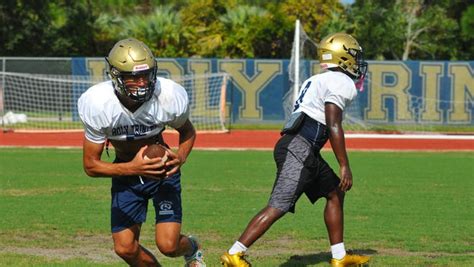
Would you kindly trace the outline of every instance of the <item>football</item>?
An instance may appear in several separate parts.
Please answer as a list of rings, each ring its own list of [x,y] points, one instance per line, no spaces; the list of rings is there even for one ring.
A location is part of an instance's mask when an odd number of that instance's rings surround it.
[[[152,159],[158,157],[165,157],[162,161],[165,162],[167,160],[165,154],[166,150],[165,147],[159,144],[151,144],[145,149],[143,153],[143,157],[147,159]]]
[[[163,146],[159,144],[151,144],[144,150],[143,154],[143,158],[146,159],[151,159],[159,157],[163,158],[161,162],[164,163],[166,162],[168,158],[166,154],[166,148]],[[156,176],[156,178],[165,178],[166,176],[166,174],[164,173],[161,175]]]

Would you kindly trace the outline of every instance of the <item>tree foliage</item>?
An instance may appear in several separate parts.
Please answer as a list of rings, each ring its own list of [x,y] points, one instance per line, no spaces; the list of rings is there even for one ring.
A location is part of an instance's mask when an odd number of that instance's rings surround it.
[[[226,12],[226,7],[230,5],[224,0],[197,0],[190,3],[182,9],[180,11],[183,23],[182,31],[185,33],[187,44],[187,49],[189,56],[211,57],[216,56],[215,51],[223,44],[223,26],[219,19],[220,16]],[[199,9],[199,13],[195,11]]]
[[[398,0],[394,3],[381,0],[356,1],[352,11],[352,18],[354,22],[354,34],[359,38],[368,58],[405,60],[412,59],[456,59],[456,46],[460,44],[452,41],[458,34],[458,25],[455,19],[448,17],[448,1],[434,1],[412,0],[406,1]]]
[[[461,44],[461,48],[456,50],[461,54],[459,58],[465,58],[470,56],[471,60],[474,56],[474,46],[472,45],[474,42],[474,5],[467,8],[462,14],[460,21],[460,25],[461,33],[460,38],[462,39]]]
[[[282,4],[282,8],[292,22],[299,18],[305,31],[311,39],[319,41],[329,33],[321,31],[325,25],[329,24],[331,19],[334,18],[334,14],[340,14],[345,10],[339,0],[288,0]]]
[[[220,54],[229,55],[229,57],[239,57],[243,58],[250,57],[255,57],[254,49],[253,48],[255,43],[259,37],[256,33],[258,32],[261,25],[267,20],[272,20],[269,12],[262,8],[254,6],[239,5],[233,8],[229,8],[226,13],[219,17],[219,19],[223,26],[223,41],[219,50]]]
[[[277,0],[265,1],[235,0],[104,0],[100,1],[84,0],[2,0],[0,4],[0,56],[104,56],[116,41],[128,37],[134,37],[146,42],[158,57],[207,57],[230,58],[289,58],[293,40],[295,19],[299,19],[309,37],[316,43],[328,34],[341,31],[353,34],[360,42],[368,59],[420,60],[425,59],[450,60],[469,60],[474,58],[474,6],[470,1],[434,0],[357,0],[351,5],[342,5],[339,0]]]
[[[0,22],[1,26],[0,45],[3,56],[13,56],[17,55],[26,56],[53,56],[54,54],[47,50],[54,40],[54,30],[52,20],[53,20],[47,0],[30,1],[24,0],[5,0],[0,3]]]

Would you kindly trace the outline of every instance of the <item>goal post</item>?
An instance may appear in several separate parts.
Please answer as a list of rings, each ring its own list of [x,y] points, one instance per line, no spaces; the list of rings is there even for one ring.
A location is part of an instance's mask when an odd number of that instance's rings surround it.
[[[2,107],[1,121],[2,131],[20,131],[41,132],[56,131],[60,132],[75,131],[83,131],[83,126],[79,119],[77,111],[77,101],[81,94],[94,84],[104,81],[107,77],[97,76],[63,75],[53,75],[6,72],[0,72],[0,93],[4,93],[1,103]],[[214,74],[181,76],[173,79],[187,90],[190,101],[190,118],[198,132],[225,132],[229,130],[227,124],[229,116],[226,112],[226,92],[229,79],[228,74],[224,73],[212,73]]]
[[[317,59],[316,57],[317,45],[305,32],[299,20],[295,20],[294,38],[292,46],[291,56],[288,68],[289,87],[288,91],[283,98],[283,108],[286,120],[290,115],[292,113],[294,104],[299,95],[299,91],[302,84],[305,80],[311,76],[309,68],[309,62]]]
[[[293,77],[293,81],[294,85],[293,88],[292,99],[293,103],[295,103],[298,97],[298,95],[300,87],[300,72],[299,74],[300,66],[300,29],[301,25],[299,20],[296,20],[295,24],[294,43],[292,49],[292,60],[295,62],[292,65],[294,73]]]

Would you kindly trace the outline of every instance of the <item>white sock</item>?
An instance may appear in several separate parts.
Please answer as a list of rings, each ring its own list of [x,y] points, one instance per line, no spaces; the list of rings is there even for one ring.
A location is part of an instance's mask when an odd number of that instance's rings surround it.
[[[345,247],[343,242],[336,244],[331,246],[331,247],[332,258],[339,260],[343,258],[346,254],[346,252]]]
[[[233,255],[237,253],[241,252],[245,253],[246,252],[248,248],[240,242],[238,241],[237,240],[229,250],[228,253],[231,255]]]

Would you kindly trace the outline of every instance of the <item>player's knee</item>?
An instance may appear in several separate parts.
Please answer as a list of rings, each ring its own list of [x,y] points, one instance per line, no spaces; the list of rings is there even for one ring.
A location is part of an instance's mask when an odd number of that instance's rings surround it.
[[[345,193],[342,191],[337,187],[337,188],[328,194],[326,198],[328,202],[332,202],[333,203],[342,205],[344,201],[344,199]]]
[[[115,243],[114,246],[115,253],[122,258],[131,259],[133,259],[138,253],[139,248],[137,244],[132,244],[134,243],[128,244],[119,244]]]
[[[178,255],[178,245],[177,243],[170,240],[166,240],[168,241],[160,241],[156,244],[160,252],[164,255],[168,257],[176,257],[181,255]]]
[[[271,207],[267,206],[269,207],[264,208],[257,216],[257,220],[261,223],[265,223],[265,224],[269,223],[271,224],[278,220],[280,218],[285,214],[284,212],[278,209]]]

